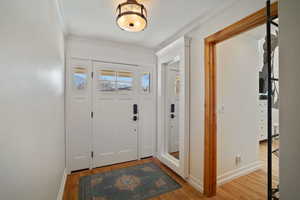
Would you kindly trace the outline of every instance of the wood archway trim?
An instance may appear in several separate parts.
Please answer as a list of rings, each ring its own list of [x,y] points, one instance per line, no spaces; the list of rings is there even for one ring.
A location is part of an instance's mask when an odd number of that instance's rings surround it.
[[[216,195],[217,183],[217,115],[216,111],[217,105],[217,89],[216,82],[217,84],[216,68],[217,70],[216,61],[216,45],[221,42],[228,39],[257,27],[266,23],[266,9],[264,8],[229,26],[220,31],[216,32],[205,39],[205,133],[204,164],[204,194],[209,197]],[[278,17],[278,3],[276,2],[271,5],[271,15],[274,17]]]

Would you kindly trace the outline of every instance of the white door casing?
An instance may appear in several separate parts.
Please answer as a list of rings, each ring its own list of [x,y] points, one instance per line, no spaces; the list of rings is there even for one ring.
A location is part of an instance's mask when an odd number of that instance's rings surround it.
[[[66,142],[67,146],[66,150],[67,168],[68,173],[78,170],[96,167],[139,159],[144,157],[153,156],[156,151],[156,73],[154,66],[139,66],[98,61],[87,59],[71,58],[67,61],[66,86]],[[98,92],[97,70],[104,69],[122,73],[126,79],[126,72],[131,72],[133,76],[133,91],[129,93],[124,90],[114,94],[106,92]],[[138,120],[133,122],[133,104],[138,104]],[[73,76],[77,77],[77,82],[74,82]],[[78,89],[73,85],[77,83]],[[94,119],[92,119],[92,111]],[[94,77],[92,79],[92,72]]]
[[[189,70],[190,54],[190,38],[182,37],[176,41],[156,53],[158,60],[158,103],[157,108],[158,116],[157,114],[158,149],[158,159],[173,170],[178,174],[184,178],[188,178],[189,174],[189,109],[190,111],[189,102],[189,78],[190,74]],[[165,81],[166,75],[166,66],[172,62],[179,62],[180,85],[179,104],[178,109],[179,113],[179,124],[179,160],[176,159],[167,152],[167,139],[166,134],[167,132],[166,127],[169,123],[166,123],[166,85]]]

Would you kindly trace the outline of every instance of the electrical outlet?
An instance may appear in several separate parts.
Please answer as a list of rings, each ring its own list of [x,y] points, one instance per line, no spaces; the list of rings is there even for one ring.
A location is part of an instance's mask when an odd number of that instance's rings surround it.
[[[236,157],[235,161],[236,163],[236,165],[240,165],[241,161],[242,161],[241,156],[239,153]]]

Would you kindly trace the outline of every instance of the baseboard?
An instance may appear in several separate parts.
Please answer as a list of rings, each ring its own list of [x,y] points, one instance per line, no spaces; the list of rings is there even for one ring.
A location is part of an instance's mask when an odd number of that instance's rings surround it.
[[[203,193],[203,186],[200,180],[192,176],[189,176],[189,178],[187,180],[188,183],[194,188],[198,191],[202,193]]]
[[[67,169],[65,169],[63,173],[63,174],[59,190],[57,198],[57,200],[63,200],[63,197],[65,185],[67,177]]]
[[[218,176],[217,180],[217,184],[220,185],[224,184],[231,181],[232,180],[242,176],[244,176],[257,170],[261,168],[262,164],[262,162],[260,161],[256,161],[258,162],[255,162],[237,169],[230,171],[220,176]]]

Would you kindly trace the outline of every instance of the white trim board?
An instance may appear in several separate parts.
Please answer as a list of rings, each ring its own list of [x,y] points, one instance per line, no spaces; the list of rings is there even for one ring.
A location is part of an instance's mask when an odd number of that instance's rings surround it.
[[[262,163],[261,161],[257,161],[255,162],[237,169],[235,169],[231,171],[227,172],[222,175],[217,177],[217,182],[218,186],[222,185],[233,180],[242,176],[244,176],[253,172],[256,171],[262,167]]]
[[[63,174],[59,190],[57,197],[57,200],[63,200],[63,196],[66,182],[67,178],[67,169],[65,169],[63,173]]]
[[[62,0],[56,0],[54,1],[56,8],[58,17],[62,32],[63,32],[64,36],[68,36],[69,32],[67,26],[64,13]]]
[[[202,193],[203,193],[204,189],[203,190],[203,185],[200,180],[192,176],[189,176],[189,178],[187,180],[188,183],[194,188],[198,191]]]
[[[189,174],[189,114],[190,110],[189,103],[189,89],[190,89],[189,85],[190,55],[189,57],[190,49],[190,38],[183,37],[156,53],[158,65],[157,66],[157,135],[158,159],[163,163],[172,169],[183,178],[187,178]],[[165,134],[167,129],[166,124],[167,109],[166,104],[165,86],[166,66],[175,61],[179,61],[180,77],[181,82],[180,87],[181,92],[180,93],[179,107],[178,109],[181,114],[179,117],[179,140],[180,158],[179,160],[173,159],[169,154],[166,145],[166,139]]]

